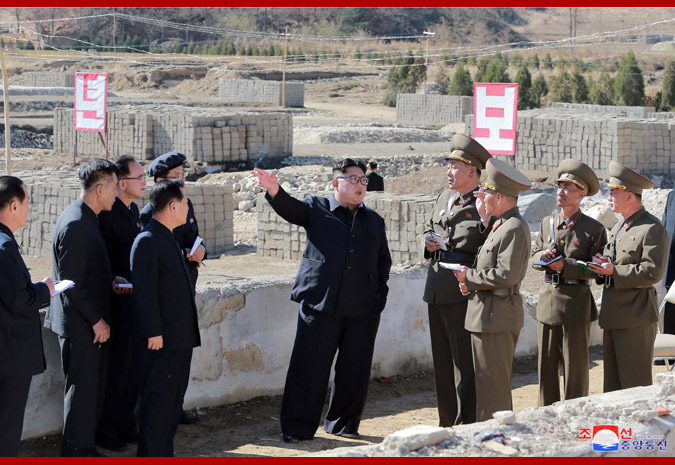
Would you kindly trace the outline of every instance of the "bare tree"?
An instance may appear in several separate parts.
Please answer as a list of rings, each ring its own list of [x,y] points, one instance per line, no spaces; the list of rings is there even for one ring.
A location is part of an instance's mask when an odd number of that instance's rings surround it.
[[[17,27],[16,32],[19,33],[21,28],[21,24],[20,26],[21,20],[21,10],[23,10],[19,7],[15,7],[14,10],[15,15],[17,22]]]

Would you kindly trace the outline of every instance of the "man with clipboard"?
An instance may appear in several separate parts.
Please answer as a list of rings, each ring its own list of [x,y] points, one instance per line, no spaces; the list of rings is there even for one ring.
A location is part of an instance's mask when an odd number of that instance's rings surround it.
[[[587,396],[589,389],[588,349],[591,323],[599,317],[590,286],[595,275],[576,261],[590,261],[595,254],[601,251],[607,241],[605,228],[601,223],[583,214],[580,209],[581,200],[586,196],[595,195],[599,189],[599,181],[592,169],[579,160],[568,159],[560,161],[557,171],[557,191],[556,202],[559,212],[543,218],[532,254],[538,261],[532,267],[544,272],[544,282],[538,301],[536,316],[538,323],[538,341],[539,407],[560,401],[559,374],[560,367],[564,366],[564,400]]]

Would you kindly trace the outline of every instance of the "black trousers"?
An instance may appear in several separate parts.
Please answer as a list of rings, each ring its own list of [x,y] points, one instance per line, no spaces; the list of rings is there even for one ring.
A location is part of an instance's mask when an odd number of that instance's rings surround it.
[[[135,438],[138,434],[135,416],[135,409],[139,394],[137,365],[134,355],[135,350],[134,345],[132,313],[133,303],[130,295],[113,295],[113,315],[111,319],[110,360],[104,405],[97,431],[97,438],[111,441]]]
[[[664,313],[663,332],[667,334],[675,334],[675,304],[669,303],[671,302],[666,302],[664,309]]]
[[[95,435],[103,404],[108,371],[109,343],[95,344],[90,341],[85,341],[70,339],[59,336],[58,341],[61,349],[62,365],[65,376],[64,411],[64,423],[61,450],[61,456],[90,456],[95,454]]]
[[[476,412],[476,395],[471,340],[471,333],[464,328],[467,307],[468,301],[449,304],[428,304],[429,324],[439,418],[439,426],[448,427],[459,424],[466,424],[475,422]]]
[[[328,411],[324,421],[324,429],[331,434],[357,433],[366,400],[375,340],[379,323],[379,317],[364,319],[342,317],[302,307],[299,314],[297,330],[284,390],[281,412],[281,423],[282,433],[304,438],[312,438],[318,428],[327,390],[331,367],[337,350],[338,354],[335,368],[335,374]]]
[[[32,376],[0,376],[0,457],[12,457],[17,456],[19,449],[23,426],[24,414],[28,396]]]
[[[179,423],[182,401],[188,385],[192,353],[193,349],[172,349],[150,350],[144,348],[139,351],[140,389],[141,400],[139,442],[138,443],[137,456],[164,457],[172,457],[174,453],[174,437]]]

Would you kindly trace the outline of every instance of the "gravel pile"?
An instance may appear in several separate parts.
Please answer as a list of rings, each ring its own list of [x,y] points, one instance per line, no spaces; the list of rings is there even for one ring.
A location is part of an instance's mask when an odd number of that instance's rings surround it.
[[[452,134],[447,132],[432,129],[414,128],[392,124],[371,125],[347,124],[336,126],[302,124],[293,126],[293,142],[297,145],[331,143],[388,143],[401,142],[406,143],[411,142],[445,142],[451,139]]]
[[[11,148],[28,148],[49,149],[53,149],[53,135],[38,133],[17,129],[11,129],[10,136],[11,134]],[[5,144],[5,134],[4,131],[0,133],[0,147],[4,148]]]

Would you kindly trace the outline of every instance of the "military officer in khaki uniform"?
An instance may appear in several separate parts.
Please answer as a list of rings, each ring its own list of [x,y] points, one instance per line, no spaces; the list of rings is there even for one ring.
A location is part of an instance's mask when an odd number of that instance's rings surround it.
[[[468,298],[462,295],[458,287],[458,283],[452,271],[439,266],[440,262],[457,263],[471,266],[488,233],[489,217],[482,219],[477,210],[475,193],[478,189],[481,172],[491,155],[478,142],[463,134],[455,134],[451,140],[448,161],[448,187],[438,197],[428,224],[424,256],[430,260],[423,300],[428,303],[429,322],[440,427],[446,427],[474,422],[476,409],[474,375],[470,334],[464,327]],[[432,234],[436,233],[446,247],[445,252]]]
[[[489,420],[496,411],[512,409],[511,384],[511,372],[516,343],[524,320],[523,303],[519,288],[527,270],[530,246],[530,232],[527,224],[520,215],[517,206],[517,198],[520,192],[531,188],[531,183],[523,174],[500,160],[489,159],[486,166],[488,177],[483,188],[476,193],[478,210],[485,208],[488,215],[496,218],[489,234],[477,257],[475,268],[471,269],[461,266],[455,273],[464,296],[474,291],[469,301],[464,328],[471,332],[472,353],[474,364],[477,402],[476,421]]]
[[[564,366],[564,399],[588,396],[589,384],[588,348],[591,322],[597,319],[597,309],[590,289],[596,275],[578,264],[577,260],[588,262],[607,244],[606,230],[601,223],[583,214],[579,208],[582,198],[596,194],[599,190],[599,181],[592,169],[579,160],[567,159],[560,162],[557,172],[557,205],[560,211],[542,219],[539,233],[533,248],[533,259],[548,262],[557,257],[563,257],[547,266],[533,266],[544,273],[544,284],[538,300],[536,316],[538,323],[538,342],[539,406],[549,405],[560,400],[559,369]]]
[[[653,346],[657,330],[658,310],[656,291],[653,285],[661,280],[665,272],[668,250],[668,238],[666,230],[658,219],[644,209],[641,198],[642,190],[654,187],[652,182],[634,171],[612,160],[609,166],[610,182],[609,204],[613,211],[621,214],[623,218],[611,231],[608,244],[604,248],[604,254],[596,254],[590,269],[599,274],[598,281],[604,285],[599,323],[603,331],[604,392],[652,384]]]

